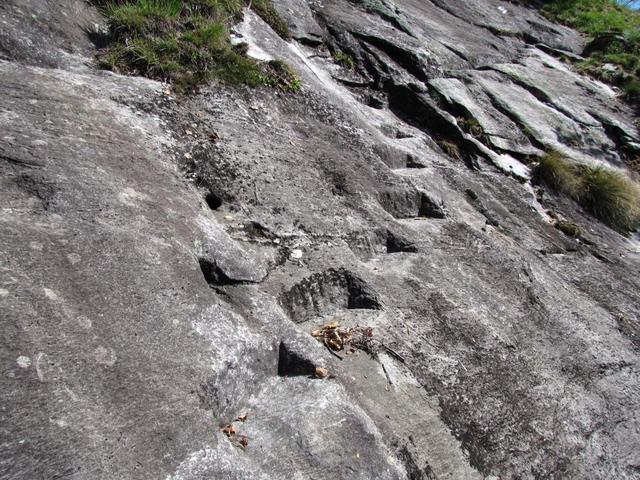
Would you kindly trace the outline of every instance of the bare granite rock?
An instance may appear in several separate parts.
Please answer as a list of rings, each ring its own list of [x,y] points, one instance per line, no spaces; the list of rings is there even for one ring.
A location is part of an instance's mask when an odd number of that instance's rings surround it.
[[[575,32],[548,22],[534,11],[505,1],[277,0],[274,4],[291,29],[294,39],[286,43],[249,9],[234,30],[235,40],[248,42],[250,55],[287,60],[300,75],[304,88],[298,93],[208,85],[198,94],[179,100],[161,83],[99,71],[91,65],[101,21],[96,11],[81,1],[11,0],[0,5],[0,53],[0,312],[0,478],[5,479],[397,479],[640,479],[639,362],[640,336],[639,236],[623,237],[596,220],[570,200],[535,190],[529,179],[531,160],[553,147],[582,162],[629,169],[628,152],[640,143],[635,117],[609,87],[582,76],[552,55],[558,51],[580,52],[584,45]],[[333,321],[345,329],[372,328],[369,351],[331,351],[310,333]],[[553,226],[556,218],[567,218],[581,227],[578,239],[567,236]],[[332,56],[337,50],[353,58],[352,69]]]

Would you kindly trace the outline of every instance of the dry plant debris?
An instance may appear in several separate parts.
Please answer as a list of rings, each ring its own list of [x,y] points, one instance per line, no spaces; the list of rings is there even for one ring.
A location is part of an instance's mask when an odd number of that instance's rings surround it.
[[[374,356],[379,350],[381,344],[373,338],[373,327],[363,327],[359,326],[344,328],[339,326],[339,322],[332,322],[326,324],[319,329],[313,331],[311,335],[323,343],[326,347],[335,352],[344,350],[349,354],[353,353],[356,349],[364,351]]]
[[[224,426],[221,430],[223,434],[225,434],[227,437],[231,437],[236,435],[236,431],[233,425],[231,424]]]
[[[248,447],[249,443],[249,438],[245,435],[239,434],[232,423],[225,426],[220,429],[223,434],[235,445],[244,448]],[[237,417],[235,421],[244,422],[246,421],[248,417],[246,413]]]
[[[363,351],[375,357],[382,349],[399,360],[404,363],[405,361],[403,357],[379,340],[375,339],[372,327],[364,327],[359,325],[352,327],[340,327],[339,322],[330,322],[311,332],[311,335],[321,342],[328,348],[330,352],[342,359],[336,352],[344,350],[348,356],[359,350]]]

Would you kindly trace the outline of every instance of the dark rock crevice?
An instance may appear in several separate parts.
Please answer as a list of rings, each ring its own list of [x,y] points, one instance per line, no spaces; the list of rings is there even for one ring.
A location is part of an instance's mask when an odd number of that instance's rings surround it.
[[[223,202],[222,198],[217,195],[213,192],[208,192],[205,196],[205,200],[208,206],[211,210],[217,210],[222,206]]]
[[[282,377],[301,376],[313,376],[316,368],[315,364],[296,348],[292,348],[287,342],[283,341],[279,343],[277,374]]]
[[[199,258],[199,264],[203,275],[208,284],[212,286],[219,286],[230,285],[246,283],[240,280],[236,280],[229,278],[225,272],[220,268],[216,261],[208,258]]]
[[[455,146],[455,151],[444,151],[450,156],[461,159],[471,168],[475,169],[477,155],[485,158],[485,153],[480,151],[475,143],[465,138],[453,119],[447,119],[433,100],[427,98],[425,93],[419,92],[406,85],[395,85],[388,88],[390,110],[401,119],[422,130],[447,150],[446,146],[451,145]]]
[[[416,78],[422,81],[427,81],[430,77],[425,73],[426,67],[424,59],[412,51],[402,47],[386,39],[376,36],[355,31],[352,31],[351,34],[360,40],[382,50],[386,54],[395,62]]]
[[[397,253],[401,252],[410,253],[415,253],[419,251],[415,244],[406,238],[406,237],[395,234],[390,231],[387,232],[386,251],[388,253]]]

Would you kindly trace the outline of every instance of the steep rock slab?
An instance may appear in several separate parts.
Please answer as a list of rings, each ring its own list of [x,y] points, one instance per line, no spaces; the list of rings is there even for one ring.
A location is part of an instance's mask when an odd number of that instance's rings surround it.
[[[614,416],[624,417],[630,437],[619,446],[626,453],[639,434],[631,414],[636,404],[637,378],[626,368],[637,361],[632,332],[618,331],[619,322],[610,302],[601,304],[604,295],[568,281],[591,256],[589,251],[552,228],[529,187],[508,179],[483,164],[481,173],[472,171],[456,160],[441,156],[424,168],[395,171],[416,186],[445,199],[448,215],[442,220],[400,219],[411,240],[421,243],[419,251],[370,256],[363,265],[353,259],[340,241],[309,238],[300,261],[289,260],[273,273],[266,288],[288,291],[288,276],[301,277],[300,267],[315,273],[335,264],[347,263],[354,271],[369,270],[363,277],[380,295],[386,308],[392,310],[393,325],[382,331],[399,353],[416,365],[412,373],[429,392],[438,396],[444,417],[470,454],[471,463],[487,476],[511,478],[564,475],[587,479],[595,470],[602,479],[613,474],[632,479],[634,459],[626,454],[598,456],[619,442]],[[583,132],[580,124],[497,72],[467,70],[470,86],[485,95],[484,78],[492,78],[497,88],[507,89],[512,106],[545,112],[538,121],[554,145],[568,145]],[[354,110],[348,119],[365,132],[357,140],[367,142],[377,138],[368,121],[382,114],[359,107],[331,84],[311,80],[309,84],[326,92],[327,104]],[[600,264],[592,277],[608,278],[625,291],[619,298],[627,315],[635,316],[637,294],[626,286],[638,258],[633,256],[614,265]],[[605,236],[601,239],[612,248],[630,254],[629,245],[623,239],[572,207],[569,214]],[[589,372],[595,372],[600,364],[624,366],[596,388],[585,387],[590,374],[570,374],[584,364]],[[310,59],[296,64],[302,71],[323,79],[324,63]],[[424,115],[424,125],[443,120],[457,129],[456,117],[444,110],[440,117]],[[287,130],[290,122],[313,122],[313,113],[292,119],[282,116],[277,123]],[[360,163],[352,176],[363,176],[368,169],[379,169],[374,150],[367,167]],[[588,442],[598,418],[603,421],[599,448]],[[271,56],[285,55],[290,47],[271,40],[268,44]],[[343,126],[344,117],[326,116],[326,124]],[[415,136],[426,140],[439,132],[426,128]],[[344,158],[339,155],[322,163],[339,168]],[[564,391],[572,397],[570,408],[554,408],[563,403]],[[341,141],[344,131],[323,148],[333,150]],[[508,110],[491,102],[493,110],[510,118]],[[603,138],[584,133],[584,139],[595,144]],[[554,437],[553,426],[563,422],[567,426]],[[393,198],[400,198],[403,190],[396,186],[378,190],[401,192]],[[560,277],[553,274],[560,262],[566,270]],[[322,223],[333,214],[327,209],[317,221]],[[357,182],[359,189],[372,189],[371,184]],[[500,423],[489,413],[495,409],[500,412]],[[524,129],[519,119],[513,116],[512,125]],[[416,86],[416,99],[427,93]],[[402,120],[416,120],[406,110]],[[587,148],[581,155],[594,161]],[[570,341],[558,332],[572,332]],[[291,155],[300,154],[294,144]],[[357,117],[362,112],[366,120]]]
[[[458,124],[462,122],[475,122],[482,129],[474,136],[481,136],[493,148],[521,155],[532,155],[539,154],[540,150],[535,148],[524,134],[519,130],[519,126],[508,117],[494,107],[489,97],[473,82],[468,80],[466,84],[461,80],[456,78],[431,79],[428,84],[434,88],[439,95],[459,113]],[[460,126],[464,128],[464,124]]]
[[[490,158],[499,154],[460,129],[455,115],[430,96],[423,79],[458,77],[447,69],[464,67],[466,74],[483,61],[512,65],[528,50],[520,38],[495,36],[429,3],[370,2],[360,7],[333,2],[353,26],[328,16],[328,23],[353,32],[334,42],[356,42],[377,80],[375,94],[411,91],[427,105],[421,129],[410,126],[409,110],[372,108],[364,95],[333,82],[331,63],[296,43],[285,43],[251,13],[238,29],[248,34],[252,52],[293,62],[308,89],[294,96],[267,90],[248,91],[213,87],[177,105],[164,100],[152,82],[97,73],[88,75],[1,65],[9,100],[1,113],[3,182],[3,257],[0,301],[9,304],[2,349],[3,391],[3,438],[12,439],[1,460],[7,478],[64,475],[83,479],[97,472],[108,478],[273,478],[301,476],[412,478],[633,478],[637,476],[638,410],[638,260],[631,243],[561,198],[553,205],[581,225],[586,239],[575,241],[552,227],[531,189],[480,158],[466,163],[437,149],[444,133]],[[309,335],[311,329],[332,320],[370,327],[385,347],[376,355],[356,354],[340,360]],[[385,210],[384,192],[397,192],[394,212],[400,217],[416,190],[446,206],[444,218],[395,218]],[[229,280],[208,285],[197,256],[206,252]],[[277,301],[296,286],[296,308],[284,311]],[[175,160],[204,192],[195,192],[173,169]],[[283,368],[281,346],[305,369]],[[323,382],[305,375],[318,365],[330,371]],[[413,58],[434,60],[426,71],[408,65]],[[235,434],[220,431],[239,415]],[[478,71],[504,83],[505,73]],[[409,154],[424,168],[390,169],[410,165]],[[528,10],[513,9],[519,20],[527,20]],[[207,128],[219,133],[214,146],[209,139]],[[516,106],[520,84],[509,97]],[[148,112],[162,113],[164,125]]]
[[[497,37],[501,37],[507,39],[511,37],[519,37],[530,43],[543,43],[553,47],[577,53],[581,51],[584,43],[578,33],[568,28],[551,22],[531,8],[524,7],[514,2],[499,0],[473,0],[466,2],[449,2],[445,0],[436,0],[432,2],[468,24],[486,29]],[[518,45],[520,41],[513,44]]]
[[[90,55],[95,51],[94,42],[99,44],[104,42],[104,32],[103,20],[96,10],[92,8],[84,0],[63,0],[55,2],[44,0],[5,0],[0,5],[0,58],[9,59],[29,64],[52,67],[75,68],[84,68]]]
[[[98,473],[106,478],[200,478],[201,472],[242,478],[248,472],[264,472],[265,478],[278,478],[281,467],[318,472],[332,471],[335,478],[353,478],[353,465],[360,465],[364,479],[379,473],[390,479],[406,478],[406,470],[363,410],[357,407],[343,388],[331,382],[308,386],[308,377],[292,383],[278,376],[278,345],[283,338],[293,338],[290,321],[273,302],[251,302],[262,297],[255,291],[242,291],[242,305],[229,305],[208,287],[198,262],[208,254],[229,280],[217,288],[245,288],[264,279],[263,265],[219,228],[206,201],[177,174],[170,155],[175,141],[162,130],[159,118],[123,106],[133,102],[162,103],[163,92],[155,82],[101,74],[90,76],[1,62],[0,74],[7,93],[2,113],[2,197],[2,271],[0,296],[3,312],[2,361],[2,438],[7,440],[0,459],[2,477],[14,479],[64,476],[81,479]],[[255,415],[252,451],[247,454],[218,430],[249,408]],[[278,439],[277,449],[269,462],[262,449]],[[303,447],[288,431],[310,440]],[[334,428],[327,429],[325,419],[334,419]],[[233,292],[223,292],[224,298],[233,299]],[[289,403],[293,391],[298,402]]]

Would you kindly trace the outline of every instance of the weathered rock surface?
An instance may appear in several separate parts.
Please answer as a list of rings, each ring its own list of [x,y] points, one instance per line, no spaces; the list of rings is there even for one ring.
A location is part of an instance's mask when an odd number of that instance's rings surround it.
[[[639,368],[640,244],[608,229],[570,201],[534,191],[528,180],[530,160],[552,147],[580,161],[627,168],[628,154],[639,142],[634,116],[609,87],[579,75],[551,55],[556,50],[580,52],[584,43],[574,32],[546,21],[533,11],[504,1],[275,1],[276,8],[290,25],[295,40],[284,42],[250,10],[234,32],[256,56],[286,59],[299,73],[305,86],[299,94],[209,86],[197,95],[176,101],[164,84],[97,71],[90,63],[101,19],[81,1],[11,0],[0,5],[0,199],[0,368],[0,479],[312,479],[629,479],[640,478]],[[336,358],[309,333],[329,321],[370,327],[385,347],[375,359],[363,353]],[[568,217],[583,229],[578,241],[552,227],[552,216]],[[337,49],[355,59],[351,70],[332,61]],[[220,430],[240,416],[230,437]],[[329,370],[326,380],[313,376],[317,367]]]

